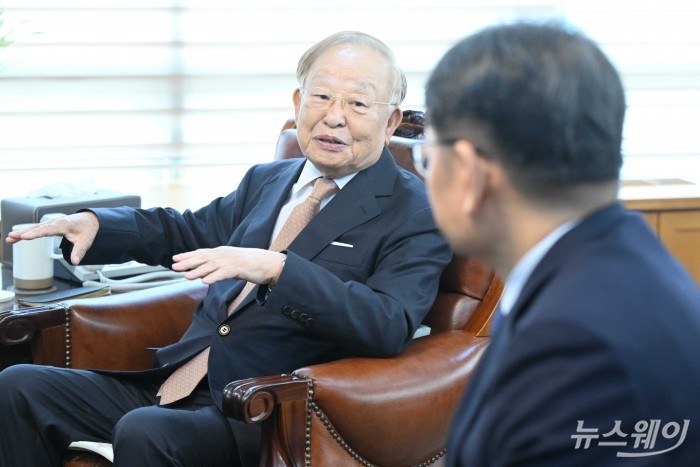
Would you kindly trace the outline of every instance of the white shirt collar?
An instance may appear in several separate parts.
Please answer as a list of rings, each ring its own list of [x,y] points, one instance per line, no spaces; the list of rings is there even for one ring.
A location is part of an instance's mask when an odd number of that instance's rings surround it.
[[[523,256],[512,270],[507,279],[504,291],[499,303],[500,310],[503,315],[507,315],[511,310],[520,295],[525,284],[534,270],[549,250],[553,247],[556,242],[579,223],[581,219],[574,219],[559,226],[542,239]]]
[[[273,230],[271,239],[276,238],[294,207],[304,201],[313,189],[312,182],[316,179],[323,176],[323,173],[307,159],[301,172],[289,195],[279,213]],[[357,174],[351,174],[334,180],[340,190]],[[330,195],[321,201],[320,206],[321,210],[336,195]]]
[[[324,175],[312,162],[307,159],[303,169],[297,181],[292,189],[291,195],[293,196],[303,188],[314,180],[319,177],[323,177]],[[358,173],[354,173],[343,177],[333,179],[337,186],[341,189]]]

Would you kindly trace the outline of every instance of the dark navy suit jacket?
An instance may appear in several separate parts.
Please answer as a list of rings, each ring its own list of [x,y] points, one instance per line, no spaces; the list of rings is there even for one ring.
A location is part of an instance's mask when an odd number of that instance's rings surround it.
[[[535,269],[510,313],[501,322],[455,415],[448,446],[448,465],[453,466],[671,466],[697,465],[700,453],[700,292],[690,277],[660,244],[641,217],[616,204],[590,215],[555,244]],[[680,441],[685,419],[688,423],[685,439],[678,447],[662,454],[649,454],[671,448]],[[650,433],[655,425],[658,431],[652,448],[650,436],[642,439],[643,427]],[[618,452],[639,455],[618,457]],[[672,437],[675,428],[678,423],[679,435]],[[621,433],[614,434],[616,422]]]
[[[250,295],[231,316],[227,316],[228,305],[244,286],[245,281],[231,279],[218,282],[210,286],[207,296],[195,311],[193,323],[180,342],[157,351],[154,366],[174,367],[211,344],[208,379],[214,400],[220,407],[222,390],[230,381],[262,375],[288,373],[301,367],[353,356],[385,357],[397,354],[405,347],[429,310],[436,295],[440,274],[452,255],[433,220],[424,185],[418,178],[398,167],[386,148],[377,163],[357,174],[320,212],[288,247],[285,267],[273,291],[268,294],[266,287]],[[255,166],[244,177],[236,191],[198,210],[181,213],[168,209],[93,209],[100,221],[99,233],[83,262],[87,264],[113,263],[133,259],[146,263],[170,266],[172,255],[182,252],[225,245],[267,249],[279,213],[302,169],[305,159],[291,159]],[[223,324],[230,325],[230,333],[222,335],[216,331]]]

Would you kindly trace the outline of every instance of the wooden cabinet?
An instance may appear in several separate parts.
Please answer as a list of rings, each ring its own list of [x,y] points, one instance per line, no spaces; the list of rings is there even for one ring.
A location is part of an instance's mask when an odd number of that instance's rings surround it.
[[[628,208],[640,211],[644,216],[665,245],[686,268],[700,286],[700,186],[683,180],[646,180],[644,181],[628,181],[624,183],[620,191],[620,198]]]

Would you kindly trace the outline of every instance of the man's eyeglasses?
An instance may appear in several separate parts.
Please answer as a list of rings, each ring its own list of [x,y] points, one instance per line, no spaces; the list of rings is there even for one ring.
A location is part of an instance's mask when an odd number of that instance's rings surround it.
[[[412,147],[412,153],[414,166],[419,175],[423,177],[427,177],[429,172],[436,146],[452,146],[458,139],[455,138],[443,141],[426,141],[416,144]]]
[[[398,105],[393,103],[374,101],[370,96],[359,94],[333,95],[328,89],[317,87],[311,87],[309,88],[300,88],[306,105],[317,110],[327,110],[335,100],[339,100],[341,104],[341,109],[345,110],[347,108],[351,113],[359,115],[367,115],[376,105]]]
[[[436,147],[451,147],[462,138],[447,138],[447,139],[436,141],[424,141],[414,145],[412,148],[412,153],[414,166],[419,175],[426,178],[428,175]],[[478,156],[489,159],[491,157],[488,152],[476,145],[474,149]]]

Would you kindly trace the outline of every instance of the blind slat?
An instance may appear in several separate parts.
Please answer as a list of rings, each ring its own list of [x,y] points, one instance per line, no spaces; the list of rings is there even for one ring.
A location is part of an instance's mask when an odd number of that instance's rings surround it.
[[[101,189],[124,190],[122,180],[139,181],[145,186],[198,185],[202,173],[207,173],[207,190],[185,190],[194,196],[184,208],[204,203],[216,188],[210,180],[222,178],[221,195],[250,164],[271,160],[279,127],[293,114],[292,95],[298,58],[312,43],[339,29],[360,29],[383,39],[394,51],[410,82],[404,108],[423,109],[423,85],[435,63],[453,43],[483,26],[516,18],[564,17],[599,42],[622,73],[629,99],[624,148],[628,161],[662,154],[682,160],[695,154],[700,161],[700,140],[692,127],[700,115],[700,32],[695,23],[700,7],[676,0],[657,3],[590,0],[444,0],[400,6],[387,0],[359,0],[350,4],[332,4],[319,0],[264,0],[246,5],[228,0],[21,0],[4,0],[6,27],[11,28],[14,44],[0,53],[0,197],[17,196],[32,186],[58,178],[68,181],[93,176]]]

